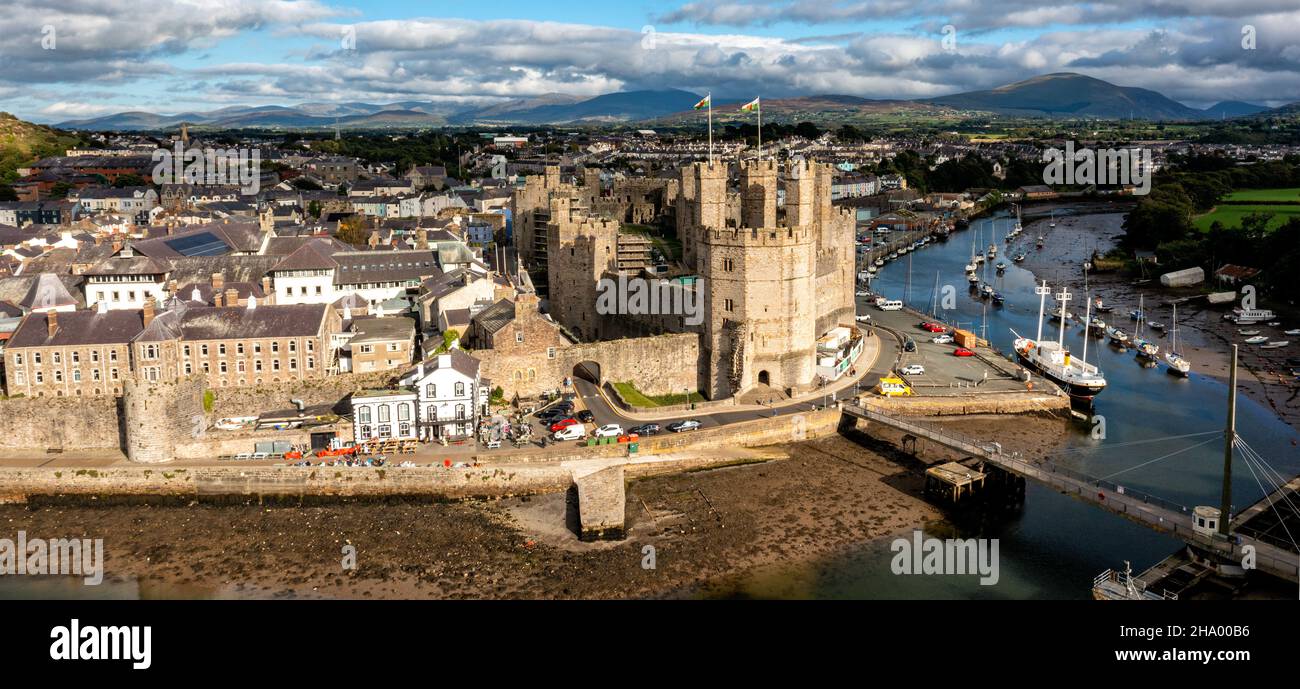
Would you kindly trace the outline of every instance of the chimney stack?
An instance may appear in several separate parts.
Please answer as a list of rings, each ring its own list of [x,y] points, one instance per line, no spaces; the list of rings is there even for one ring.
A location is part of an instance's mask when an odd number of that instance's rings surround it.
[[[48,337],[52,338],[58,330],[57,311],[49,311],[46,315],[47,319]]]
[[[273,290],[272,281],[269,276],[264,276],[261,281],[263,293],[263,297],[266,302],[270,303],[273,296]]]
[[[238,306],[238,291],[234,288],[229,288],[225,290],[225,302],[227,306]]]
[[[224,287],[224,274],[217,272],[212,274],[211,281],[212,287],[214,292],[221,292]]]
[[[220,291],[214,289],[212,297],[213,301],[213,305],[216,307],[222,307],[224,304],[224,294]]]
[[[143,323],[145,327],[149,326],[155,316],[155,304],[154,299],[151,297],[145,300],[142,311]]]

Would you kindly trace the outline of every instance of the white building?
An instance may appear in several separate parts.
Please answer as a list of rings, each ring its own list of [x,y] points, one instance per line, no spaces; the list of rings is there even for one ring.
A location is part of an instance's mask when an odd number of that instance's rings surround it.
[[[479,361],[461,350],[454,349],[422,362],[399,377],[399,385],[411,388],[418,397],[418,431],[421,438],[443,437],[448,438],[473,437],[479,418],[487,413],[490,396],[489,382],[481,379]]]
[[[157,304],[167,300],[166,282],[170,269],[155,259],[136,254],[129,243],[114,256],[108,258],[96,265],[85,273],[84,293],[87,308],[95,308],[97,303],[105,301],[107,309],[114,310],[126,309],[131,310],[142,309],[146,301],[152,297]]]
[[[375,439],[416,439],[415,415],[417,396],[415,392],[407,389],[391,389],[389,390],[365,390],[355,393],[351,398],[351,403],[354,425],[354,437],[357,443]]]

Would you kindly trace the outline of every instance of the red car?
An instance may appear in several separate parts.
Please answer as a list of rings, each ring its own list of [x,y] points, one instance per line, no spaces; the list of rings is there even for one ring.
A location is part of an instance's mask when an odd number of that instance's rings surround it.
[[[555,432],[567,427],[578,424],[579,422],[576,418],[570,417],[556,421],[549,426],[550,431]]]
[[[974,356],[974,352],[966,348],[958,347],[953,352],[953,356],[960,357],[969,357]]]
[[[924,330],[933,333],[941,333],[946,331],[945,327],[939,324],[928,322],[922,322],[919,327]]]

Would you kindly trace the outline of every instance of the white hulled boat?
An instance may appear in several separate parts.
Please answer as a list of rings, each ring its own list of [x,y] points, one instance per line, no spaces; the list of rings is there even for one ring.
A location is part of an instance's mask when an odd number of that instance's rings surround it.
[[[1175,303],[1173,307],[1170,350],[1165,354],[1165,360],[1169,367],[1169,371],[1177,375],[1188,376],[1190,371],[1191,365],[1177,350],[1177,307]]]
[[[1058,341],[1043,341],[1042,334],[1045,300],[1050,291],[1045,281],[1035,290],[1040,296],[1040,310],[1037,337],[1033,339],[1021,336],[1013,330],[1015,337],[1014,348],[1022,364],[1061,386],[1073,397],[1091,399],[1104,390],[1107,381],[1096,366],[1086,363],[1087,338],[1084,342],[1084,356],[1074,358],[1064,343],[1064,320],[1066,304],[1072,296],[1064,290],[1058,295],[1062,323]]]

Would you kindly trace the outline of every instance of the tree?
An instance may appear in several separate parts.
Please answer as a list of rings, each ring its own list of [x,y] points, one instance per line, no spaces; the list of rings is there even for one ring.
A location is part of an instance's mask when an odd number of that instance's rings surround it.
[[[351,215],[340,221],[338,229],[335,235],[337,239],[351,245],[364,245],[369,239],[370,235],[365,216],[359,215]]]
[[[18,199],[16,192],[9,185],[0,185],[0,202],[17,201]]]
[[[310,216],[319,220],[322,212],[322,208],[319,202],[313,199],[308,206],[307,211]]]
[[[112,186],[115,188],[122,188],[147,186],[148,182],[143,178],[138,175],[132,174],[124,174],[118,175]]]

